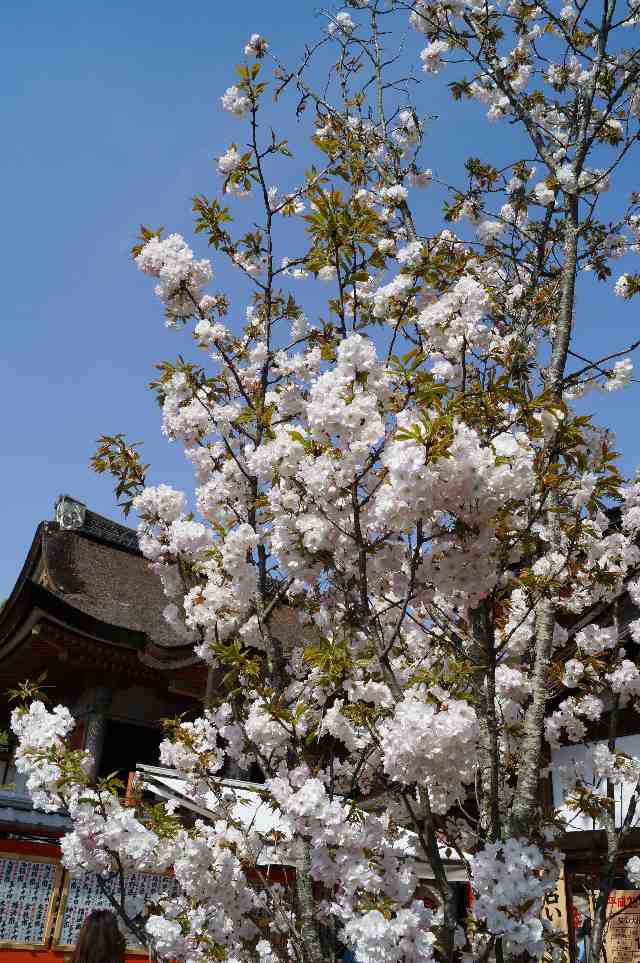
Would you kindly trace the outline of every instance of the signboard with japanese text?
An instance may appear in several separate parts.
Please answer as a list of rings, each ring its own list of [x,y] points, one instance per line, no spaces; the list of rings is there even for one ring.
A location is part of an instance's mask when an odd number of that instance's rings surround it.
[[[559,878],[556,888],[553,892],[547,894],[545,898],[543,912],[546,919],[551,923],[555,930],[565,933],[567,932],[567,910],[566,891],[563,873]]]
[[[568,947],[566,940],[568,934],[566,890],[564,876],[564,872],[558,880],[556,887],[554,891],[546,895],[543,908],[543,914],[545,918],[552,926],[562,941],[562,945],[565,949],[565,958],[568,959]],[[550,962],[551,958],[549,955],[544,958]]]
[[[68,877],[65,884],[53,942],[55,947],[61,949],[70,949],[74,947],[81,927],[86,917],[93,909],[112,907],[107,895],[100,886],[97,874],[87,873],[78,876]],[[174,879],[163,875],[138,872],[126,875],[124,882],[126,899],[132,915],[143,912],[145,904],[154,902],[163,896],[173,894],[177,887]],[[147,952],[130,930],[122,925],[122,930],[129,952]]]
[[[53,923],[53,914],[62,879],[62,872],[56,860],[45,857],[36,858],[17,855],[0,854],[0,949],[36,949],[45,947],[48,943]]]
[[[605,939],[605,947],[607,963],[640,963],[640,890],[616,890],[611,893],[608,902],[608,920]]]

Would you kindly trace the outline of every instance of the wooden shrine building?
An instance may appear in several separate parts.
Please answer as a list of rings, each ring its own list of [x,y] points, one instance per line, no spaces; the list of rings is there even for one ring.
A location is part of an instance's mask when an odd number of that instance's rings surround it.
[[[206,687],[206,667],[194,657],[191,647],[173,633],[162,615],[166,603],[160,582],[139,551],[135,531],[91,511],[73,498],[62,496],[56,504],[54,520],[40,523],[15,586],[0,612],[0,730],[7,730],[11,708],[6,691],[44,673],[52,702],[65,704],[79,721],[73,737],[78,748],[89,749],[96,761],[96,776],[118,771],[124,781],[138,764],[157,764],[162,718],[198,711]],[[70,827],[64,814],[36,812],[24,790],[24,778],[14,771],[11,744],[0,750],[0,950],[8,961],[61,958],[72,944],[71,935],[97,897],[89,885],[74,895],[73,884],[60,868],[57,840]],[[151,878],[139,881],[142,888],[154,885]]]
[[[14,588],[0,611],[0,730],[7,730],[11,708],[5,692],[45,673],[52,702],[66,704],[78,722],[74,735],[76,747],[88,749],[95,758],[97,777],[118,771],[124,780],[137,770],[146,791],[160,798],[172,798],[188,811],[180,781],[157,765],[162,719],[182,713],[197,714],[205,697],[207,670],[184,639],[175,634],[162,615],[166,604],[160,581],[140,553],[135,531],[95,513],[67,495],[56,502],[53,520],[40,523]],[[7,963],[50,963],[64,959],[87,912],[95,905],[108,905],[90,875],[72,880],[60,865],[59,837],[70,827],[64,814],[35,811],[11,760],[12,746],[0,749],[0,951]],[[569,929],[572,963],[576,960],[575,922],[580,923],[579,912],[588,912],[586,891],[592,888],[606,844],[603,832],[583,818],[564,837],[565,871],[558,899],[563,911],[551,907],[563,929]],[[568,744],[550,752],[547,806],[563,808],[564,794],[556,773],[586,748]],[[634,708],[619,712],[619,747],[640,757],[640,718]],[[629,637],[628,623],[640,615],[624,592],[617,603],[622,640],[632,659],[639,659],[638,647]],[[131,895],[149,897],[166,890],[168,878],[139,873],[131,877]],[[640,814],[619,861],[615,886],[628,891],[623,862],[640,850]],[[569,630],[566,658],[573,657],[572,635],[591,620],[603,625],[609,617],[597,607]],[[605,720],[591,725],[584,743],[607,740]],[[617,823],[622,818],[629,800],[618,786],[615,799]],[[454,863],[446,869],[449,878],[463,888],[464,871]],[[248,799],[258,788],[245,782]],[[620,956],[607,963],[635,963]],[[571,693],[557,691],[558,703]],[[636,929],[640,947],[640,912]],[[287,612],[278,614],[286,622]]]
[[[67,495],[56,502],[54,520],[40,523],[13,591],[0,612],[0,729],[7,730],[11,708],[6,691],[45,673],[52,702],[66,704],[78,722],[73,738],[78,748],[86,748],[95,757],[97,777],[117,771],[125,782],[132,773],[145,793],[160,799],[173,799],[186,815],[206,817],[185,794],[182,781],[157,765],[162,718],[199,712],[206,694],[207,668],[187,644],[173,632],[162,615],[166,602],[159,579],[139,552],[136,532],[93,512]],[[0,752],[0,951],[7,963],[59,963],[71,952],[77,932],[91,907],[109,905],[93,873],[73,878],[61,867],[58,840],[71,826],[64,814],[38,812],[32,805],[21,776],[13,769],[10,746]],[[266,828],[273,826],[274,813],[261,801],[258,784],[231,778],[225,780],[239,792],[236,817]],[[127,878],[127,895],[148,900],[172,888],[171,878],[136,872]],[[446,856],[446,874],[460,891],[462,910],[466,904],[465,874],[461,863]],[[275,614],[283,637],[297,631],[286,611]],[[269,870],[285,877],[289,869],[273,864]],[[128,942],[131,954],[142,953],[144,948]],[[425,865],[425,880],[431,879],[430,867]]]

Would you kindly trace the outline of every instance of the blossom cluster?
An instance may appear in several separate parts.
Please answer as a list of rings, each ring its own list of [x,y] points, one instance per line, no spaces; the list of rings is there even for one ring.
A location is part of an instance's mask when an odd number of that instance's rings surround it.
[[[532,151],[499,167],[471,158],[460,190],[424,164],[428,118],[383,79],[377,4],[350,0],[332,15],[317,48],[338,51],[335,75],[342,105],[332,106],[333,86],[316,93],[306,68],[288,72],[274,54],[276,95],[298,87],[298,117],[313,115],[312,140],[322,160],[299,181],[277,181],[273,168],[293,152],[266,118],[264,59],[273,53],[266,38],[251,32],[237,80],[220,101],[247,131],[215,155],[223,199],[195,198],[196,228],[214,254],[249,290],[245,306],[209,289],[214,269],[179,234],[143,233],[135,265],[153,279],[169,325],[187,331],[201,362],[165,362],[155,383],[166,438],[182,448],[196,478],[191,493],[131,476],[114,456],[115,474],[139,517],[138,543],[166,595],[165,617],[177,639],[190,641],[209,678],[206,708],[169,726],[159,759],[179,777],[199,819],[183,826],[175,799],[150,813],[89,782],[90,759],[67,750],[72,717],[36,702],[14,714],[18,765],[38,806],[68,808],[74,827],[61,843],[67,867],[97,871],[173,868],[179,891],[146,921],[157,954],[193,963],[315,959],[336,938],[363,963],[487,958],[500,939],[504,958],[545,956],[550,942],[541,907],[558,878],[558,861],[536,793],[545,754],[585,741],[611,705],[640,706],[639,618],[620,624],[621,597],[640,606],[640,481],[625,483],[614,462],[612,434],[575,410],[574,401],[596,386],[606,393],[632,383],[632,363],[617,346],[591,362],[572,349],[576,286],[585,270],[606,282],[612,261],[639,253],[639,195],[615,221],[599,222],[595,212],[620,160],[631,147],[640,104],[632,59],[621,47],[592,57],[582,10],[567,4],[560,13],[510,2],[505,14],[471,0],[388,4],[419,33],[424,82],[465,58],[478,68],[453,94],[484,104],[492,121],[507,117],[532,141]],[[623,753],[596,747],[565,776],[577,810],[588,811],[602,782],[633,786],[640,764]],[[464,933],[455,917],[445,863],[456,855],[475,894]],[[446,188],[445,225],[420,235],[414,192],[429,185],[424,202]],[[614,284],[617,296],[632,298],[640,284],[629,269]],[[260,782],[250,819],[239,775]],[[285,867],[286,887],[270,878],[272,866]],[[496,51],[499,18],[511,18]],[[553,48],[569,36],[564,58]],[[552,683],[563,691],[551,704]]]
[[[559,872],[558,862],[546,857],[539,848],[512,837],[505,842],[490,843],[470,858],[474,895],[474,915],[485,923],[489,932],[503,938],[506,954],[515,956],[525,951],[534,956],[541,956],[544,952],[544,926],[542,920],[542,907],[546,895],[554,890]]]

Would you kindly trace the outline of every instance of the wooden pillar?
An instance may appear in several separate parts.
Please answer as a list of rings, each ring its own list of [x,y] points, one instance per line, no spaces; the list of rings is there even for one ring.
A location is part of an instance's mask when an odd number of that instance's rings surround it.
[[[83,748],[93,756],[94,763],[90,776],[95,779],[99,770],[106,731],[107,721],[107,713],[111,703],[112,695],[112,690],[104,686],[95,686],[88,690],[84,695],[85,713],[84,740]]]

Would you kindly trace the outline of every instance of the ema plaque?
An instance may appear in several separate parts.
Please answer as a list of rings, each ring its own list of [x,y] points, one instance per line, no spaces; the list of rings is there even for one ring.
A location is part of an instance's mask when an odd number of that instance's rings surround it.
[[[67,878],[64,889],[54,939],[54,946],[61,949],[70,949],[74,947],[81,927],[86,917],[92,910],[100,908],[113,909],[108,896],[100,886],[99,877],[91,872]],[[143,911],[145,904],[152,904],[164,896],[173,895],[177,889],[177,884],[173,878],[158,874],[135,872],[125,876],[124,883],[126,900],[139,913]],[[127,943],[130,952],[142,952],[146,953],[146,949],[120,919],[119,924]],[[117,880],[104,879],[104,883],[109,887],[117,901],[120,896],[119,884]],[[139,927],[144,928],[143,921]]]
[[[54,907],[62,876],[62,872],[56,860],[44,858],[40,859],[0,853],[0,945],[4,949],[14,948],[37,949],[45,947],[48,943],[53,920]]]

